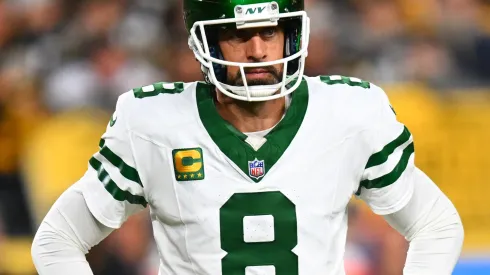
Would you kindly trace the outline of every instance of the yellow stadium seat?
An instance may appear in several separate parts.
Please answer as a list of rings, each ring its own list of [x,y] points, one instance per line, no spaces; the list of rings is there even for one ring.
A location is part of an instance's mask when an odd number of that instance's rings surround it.
[[[490,206],[485,195],[490,193],[490,185],[488,181],[487,170],[490,166],[490,91],[453,91],[438,95],[422,85],[412,83],[410,84],[400,84],[384,87],[390,98],[391,103],[398,114],[398,119],[408,127],[414,136],[414,140],[416,151],[416,164],[433,179],[436,184],[446,193],[456,206],[462,218],[465,228],[465,249],[474,251],[487,250],[490,245]]]
[[[40,222],[59,195],[82,176],[86,170],[88,161],[93,153],[97,151],[100,138],[104,131],[108,121],[109,115],[96,110],[86,110],[59,114],[46,121],[34,135],[28,144],[22,158],[24,171],[34,218],[36,225]]]
[[[441,172],[444,176],[442,182],[448,195],[453,201],[460,213],[465,227],[466,234],[465,247],[478,250],[490,246],[490,209],[486,194],[490,194],[490,186],[488,182],[488,170],[490,166],[490,92],[468,91],[462,92],[460,91],[449,96],[446,100],[446,112],[444,120],[446,132],[446,144],[441,144],[444,149],[441,158]]]
[[[0,244],[0,274],[21,275],[26,275],[35,274],[34,266],[31,259],[31,255],[30,251],[32,240],[31,238],[9,238],[1,240],[3,241]]]
[[[435,180],[439,178],[436,159],[439,141],[443,135],[443,124],[441,123],[443,115],[443,108],[435,92],[429,89],[425,85],[414,83],[409,83],[405,84],[400,84],[383,87],[388,94],[392,105],[397,113],[397,118],[408,127],[414,138],[416,156],[415,160],[417,165],[420,167]]]

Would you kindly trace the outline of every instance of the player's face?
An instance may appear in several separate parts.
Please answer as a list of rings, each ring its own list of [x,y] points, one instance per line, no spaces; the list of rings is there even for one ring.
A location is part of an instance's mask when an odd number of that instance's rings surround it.
[[[266,27],[262,28],[244,29],[240,30],[232,29],[220,30],[219,43],[224,59],[228,61],[246,63],[274,61],[283,58],[285,41],[283,29],[279,27]],[[282,81],[283,64],[278,64],[266,67],[244,68],[248,85],[267,85],[276,84]],[[239,67],[231,66],[227,66],[227,84],[237,86],[243,86],[243,82]]]

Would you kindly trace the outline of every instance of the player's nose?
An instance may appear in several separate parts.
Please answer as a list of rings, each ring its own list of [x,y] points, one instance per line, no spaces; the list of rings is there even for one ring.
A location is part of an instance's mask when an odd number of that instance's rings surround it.
[[[246,50],[247,58],[252,62],[262,61],[266,59],[267,55],[267,45],[260,35],[256,35],[252,37],[247,41]]]

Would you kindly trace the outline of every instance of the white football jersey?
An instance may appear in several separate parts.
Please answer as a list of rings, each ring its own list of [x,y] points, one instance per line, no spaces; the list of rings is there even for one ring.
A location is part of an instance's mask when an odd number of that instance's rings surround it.
[[[410,199],[413,188],[407,179],[413,171],[414,149],[411,134],[396,118],[386,95],[379,87],[359,79],[337,76],[323,76],[314,78],[305,77],[300,86],[291,96],[291,103],[283,119],[263,140],[252,140],[225,121],[218,113],[214,104],[214,87],[204,83],[158,83],[125,93],[119,98],[115,112],[100,143],[100,151],[91,158],[88,171],[83,178],[83,194],[92,213],[104,225],[118,229],[130,215],[149,206],[160,257],[160,275],[345,275],[343,259],[347,228],[347,204],[354,194],[365,200],[375,213],[384,215],[400,210]]]

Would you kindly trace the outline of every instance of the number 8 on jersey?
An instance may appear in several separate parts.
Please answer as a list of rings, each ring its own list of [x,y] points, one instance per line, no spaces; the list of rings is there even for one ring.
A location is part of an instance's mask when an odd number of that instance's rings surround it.
[[[297,225],[295,205],[279,191],[271,192],[249,193],[236,193],[220,208],[221,247],[227,254],[222,260],[222,275],[245,275],[247,269],[261,268],[273,271],[267,274],[286,275],[298,275],[298,256],[291,251],[297,244]]]

